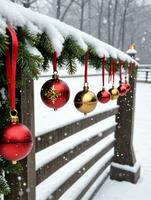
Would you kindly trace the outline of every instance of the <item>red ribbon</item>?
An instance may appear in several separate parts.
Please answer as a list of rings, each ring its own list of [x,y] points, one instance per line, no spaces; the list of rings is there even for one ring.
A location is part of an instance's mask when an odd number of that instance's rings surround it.
[[[85,58],[84,63],[85,63],[84,76],[84,82],[87,83],[88,69],[88,50],[85,54]]]
[[[15,109],[16,105],[16,100],[15,102],[16,96],[16,67],[17,63],[18,47],[18,40],[15,32],[12,26],[8,26],[6,30],[11,39],[11,46],[7,47],[5,52],[5,56],[6,72],[6,76],[8,84],[8,93],[10,105],[10,110],[13,111]]]
[[[109,83],[112,79],[113,86],[114,85],[115,73],[115,63],[114,59],[111,58],[110,62],[109,71],[109,81],[108,81]]]
[[[53,68],[53,72],[57,72],[57,55],[56,51],[54,51],[52,59]]]
[[[112,70],[113,75],[112,73],[113,79],[113,85],[114,87],[115,77],[115,61],[113,59]]]
[[[104,89],[105,81],[105,58],[104,56],[101,60],[102,66],[102,85]]]
[[[120,60],[120,81],[122,84],[122,62]]]
[[[111,80],[112,82],[113,70],[113,59],[111,57],[110,61],[109,70],[109,77],[108,82],[110,83]]]

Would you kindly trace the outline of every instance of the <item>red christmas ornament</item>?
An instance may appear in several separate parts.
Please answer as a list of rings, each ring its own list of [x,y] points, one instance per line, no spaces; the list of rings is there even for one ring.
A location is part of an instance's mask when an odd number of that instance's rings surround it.
[[[105,90],[104,86],[105,82],[105,58],[104,56],[101,60],[102,64],[102,81],[103,89],[102,90],[98,92],[97,97],[98,101],[102,103],[107,103],[110,99],[110,95],[109,91]]]
[[[30,152],[32,148],[32,135],[30,131],[26,126],[22,124],[10,122],[12,123],[9,124],[2,130],[0,138],[0,156],[1,156],[7,160],[10,160],[14,162],[18,160],[20,160],[26,157]]]
[[[8,94],[10,106],[11,120],[11,121],[7,126],[2,129],[0,136],[0,156],[1,156],[6,159],[9,160],[13,161],[13,164],[15,164],[17,160],[20,160],[26,157],[30,152],[32,148],[32,135],[28,128],[22,124],[18,124],[18,119],[17,112],[15,108],[16,104],[15,100],[16,96],[16,89],[15,91],[16,85],[16,68],[18,49],[18,40],[15,32],[11,26],[8,26],[7,31],[7,32],[11,39],[11,50],[8,46],[6,49],[5,56],[6,71],[6,75],[8,84]]]
[[[61,107],[65,105],[69,99],[70,95],[70,91],[68,86],[64,81],[60,80],[57,71],[57,54],[55,50],[52,58],[53,70],[54,75],[53,73],[52,79],[51,79],[44,83],[41,89],[41,98],[45,105],[56,110]]]
[[[129,83],[128,84],[127,80],[125,80],[125,83],[123,83],[126,88],[126,92],[130,91],[131,87]]]
[[[117,88],[119,92],[119,95],[122,96],[126,95],[127,90],[124,83],[122,81],[122,68],[123,64],[121,60],[120,63],[120,86]]]
[[[98,101],[102,103],[106,103],[110,100],[110,96],[111,96],[109,92],[110,91],[108,91],[104,89],[102,89],[102,90],[98,92],[97,97]]]
[[[119,92],[120,97],[121,96],[125,96],[127,91],[127,89],[124,83],[121,83],[119,87],[117,88]]]
[[[44,84],[41,89],[41,96],[42,100],[46,106],[47,106],[54,109],[55,110],[65,105],[69,99],[70,93],[69,87],[68,86],[65,82],[61,80],[57,77],[55,78],[53,78],[44,83]]]

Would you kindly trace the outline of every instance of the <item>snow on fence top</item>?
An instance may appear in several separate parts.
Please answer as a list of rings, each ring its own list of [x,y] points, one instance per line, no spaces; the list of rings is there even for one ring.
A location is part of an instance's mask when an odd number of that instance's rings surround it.
[[[113,47],[112,46],[101,41],[92,36],[77,29],[58,20],[31,10],[31,9],[24,8],[23,6],[13,3],[8,0],[1,0],[0,13],[0,32],[1,34],[5,34],[5,29],[6,31],[7,24],[11,24],[15,27],[20,26],[20,27],[24,27],[26,26],[29,31],[34,34],[45,32],[48,36],[52,43],[52,44],[58,55],[60,55],[61,52],[63,48],[63,44],[66,38],[70,36],[71,37],[72,37],[83,50],[86,51],[88,47],[88,45],[90,45],[95,49],[96,53],[99,57],[101,57],[105,56],[106,58],[111,57],[115,59],[120,59],[120,60],[134,63],[137,65],[139,64],[133,59],[125,53]]]

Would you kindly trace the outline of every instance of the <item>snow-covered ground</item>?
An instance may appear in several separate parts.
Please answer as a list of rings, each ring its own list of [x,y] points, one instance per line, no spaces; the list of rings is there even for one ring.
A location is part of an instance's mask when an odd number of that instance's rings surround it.
[[[142,200],[142,199],[146,200],[150,200],[151,192],[150,188],[151,184],[151,158],[150,154],[151,150],[151,125],[150,121],[151,107],[151,92],[150,94],[151,88],[151,84],[147,84],[137,83],[136,104],[135,122],[134,135],[134,147],[137,161],[140,163],[141,167],[141,175],[139,180],[137,184],[136,185],[131,183],[125,182],[121,182],[113,181],[108,178],[104,185],[103,186],[96,195],[93,200]]]

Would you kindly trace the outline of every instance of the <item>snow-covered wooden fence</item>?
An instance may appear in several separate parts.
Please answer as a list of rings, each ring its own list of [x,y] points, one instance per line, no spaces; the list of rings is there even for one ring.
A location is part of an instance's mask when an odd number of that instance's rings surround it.
[[[83,132],[81,131],[97,123],[104,119],[116,114],[118,112],[118,108],[116,108],[111,110],[103,112],[87,118],[80,121],[75,122],[63,127],[47,133],[39,138],[36,138],[36,151],[40,151],[37,154],[37,160],[40,160],[37,164],[36,179],[37,183],[37,200],[43,199],[41,197],[52,195],[53,199],[59,199],[62,194],[69,189],[71,185],[75,183],[79,178],[90,170],[95,164],[99,160],[113,148],[114,144],[114,137],[110,136],[114,131],[116,126],[115,124],[101,131],[97,127],[94,131],[94,127],[89,128],[87,131]],[[95,181],[111,163],[113,153],[112,151],[112,156],[110,153],[104,162],[104,165],[100,165],[98,172],[94,171],[94,177],[92,174],[91,176],[84,185],[81,185],[82,189],[73,194],[71,199],[81,199],[81,198],[91,186]],[[46,188],[45,186],[51,184],[50,188]],[[108,172],[103,180],[104,181],[108,174]],[[45,189],[44,194],[42,188],[44,187]],[[44,155],[45,159],[41,159]],[[50,157],[49,152],[52,152]],[[105,140],[106,136],[109,138]],[[106,143],[101,142],[102,140]],[[50,179],[48,177],[51,175]]]
[[[151,64],[146,65],[148,64],[143,64],[139,66],[138,71],[137,81],[142,82],[151,82]]]
[[[115,167],[115,164],[126,165],[134,166],[136,161],[133,149],[132,140],[133,122],[134,116],[135,88],[136,80],[131,77],[130,81],[132,89],[127,98],[128,103],[125,104],[125,97],[119,98],[118,103],[119,107],[115,106],[114,108],[86,117],[80,120],[76,120],[66,125],[46,133],[40,136],[34,137],[35,140],[33,149],[30,155],[22,161],[25,168],[23,174],[19,177],[11,175],[7,175],[11,186],[12,186],[12,191],[10,195],[5,198],[8,200],[44,200],[48,199],[57,200],[64,200],[68,199],[73,200],[83,199],[87,200],[91,199],[110,174],[112,179],[121,180],[125,180],[133,182],[136,182],[139,176],[139,168],[131,171],[125,169],[121,170],[119,165]],[[20,113],[22,118],[22,122],[30,128],[34,135],[34,106],[33,81],[28,78],[23,77],[24,85],[21,94],[18,90],[18,98],[21,98]],[[98,123],[114,115],[116,115],[116,122],[106,126],[102,126]],[[115,133],[116,141],[114,138],[114,131]]]

